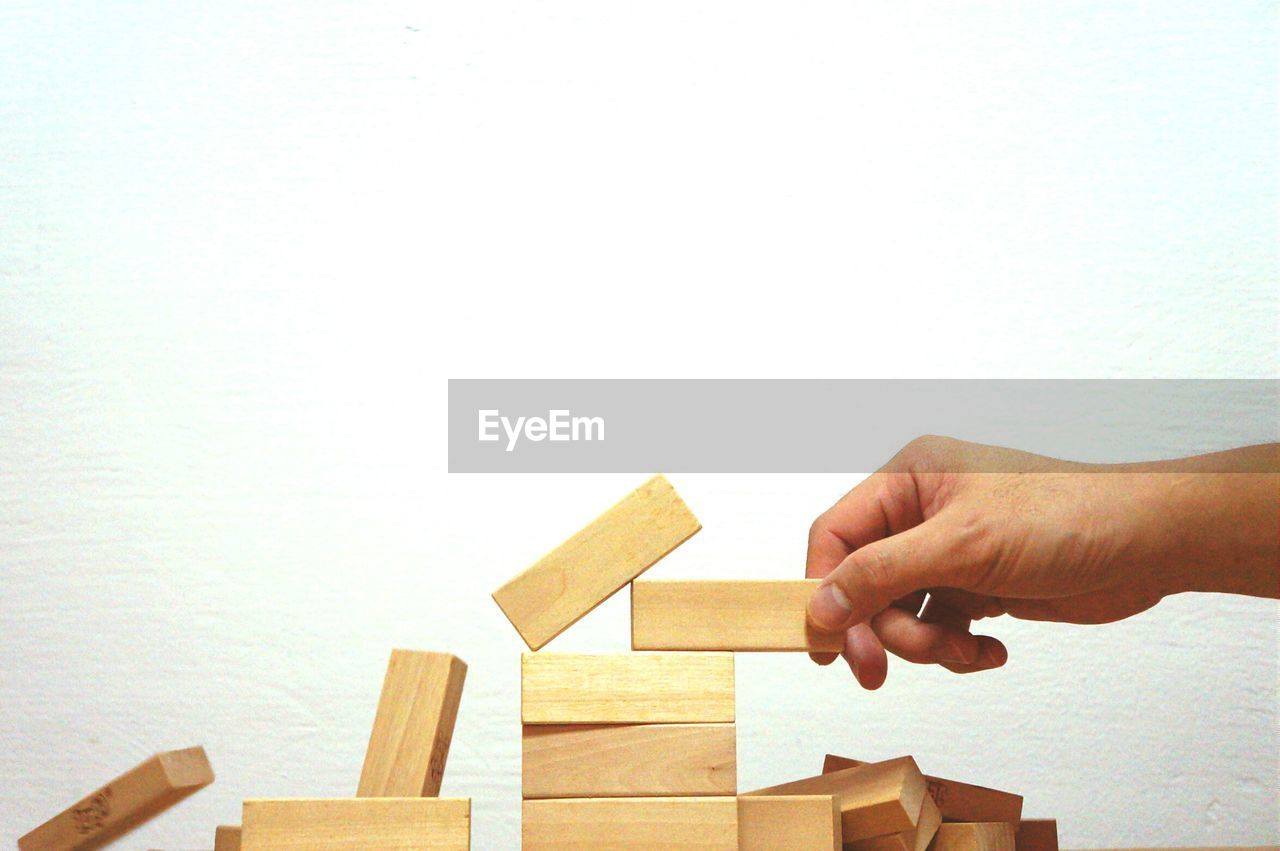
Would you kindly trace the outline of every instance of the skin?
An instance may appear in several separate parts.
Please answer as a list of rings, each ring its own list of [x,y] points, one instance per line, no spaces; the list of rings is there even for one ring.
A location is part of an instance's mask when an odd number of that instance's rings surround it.
[[[972,633],[972,622],[1005,614],[1024,619],[1091,625],[1123,619],[1146,610],[1170,594],[1198,591],[1280,598],[1280,443],[1172,461],[1117,465],[1087,465],[946,438],[926,437],[915,441],[819,517],[810,528],[806,576],[826,578],[808,605],[809,623],[823,632],[845,632],[844,657],[863,688],[877,689],[887,676],[887,651],[914,663],[937,664],[961,674],[1001,667],[1008,659],[1008,649],[995,637]],[[837,657],[823,654],[813,658],[826,665]]]

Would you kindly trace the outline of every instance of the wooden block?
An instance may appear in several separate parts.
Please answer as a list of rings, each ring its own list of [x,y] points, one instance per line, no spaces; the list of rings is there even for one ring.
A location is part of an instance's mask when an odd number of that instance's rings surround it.
[[[522,851],[696,851],[734,851],[738,848],[737,803],[735,797],[692,797],[650,798],[580,798],[545,800],[527,800],[523,802]]]
[[[214,851],[240,851],[241,847],[241,830],[240,826],[217,826],[215,834],[215,840]]]
[[[860,840],[844,844],[845,851],[926,851],[934,837],[942,821],[941,811],[929,796],[922,797],[921,810],[916,827],[896,834]]]
[[[1005,822],[987,822],[981,823],[957,822],[942,824],[939,828],[930,851],[1015,851],[1015,825]]]
[[[522,797],[529,798],[676,796],[719,796],[736,794],[736,726],[732,723],[711,724],[670,724],[563,726],[524,726],[523,735]]]
[[[1058,851],[1058,837],[1056,819],[1025,819],[1018,822],[1015,838],[1016,851]]]
[[[498,589],[492,596],[532,651],[539,649],[697,532],[701,525],[665,478],[657,475],[546,556]]]
[[[522,720],[524,724],[640,724],[667,723],[727,723],[735,721],[734,659],[730,653],[632,653],[607,655],[549,654],[524,654],[522,660]]]
[[[632,584],[632,647],[636,650],[701,650],[842,652],[845,634],[822,634],[809,627],[806,616],[807,603],[822,580],[816,579],[756,581],[692,581],[638,580]]]
[[[276,799],[249,799],[243,803],[241,846],[244,851],[358,851],[403,849],[417,851],[465,851],[470,848],[470,798],[400,798]]]
[[[842,849],[841,815],[833,797],[828,795],[796,795],[792,796],[746,796],[738,798],[739,851],[838,851]]]
[[[1020,820],[1023,802],[1022,796],[997,790],[926,775],[929,793],[941,811],[943,819],[949,821],[980,822],[991,822],[1004,821],[1016,823]],[[828,773],[867,764],[861,761],[828,754],[824,761],[823,772]]]
[[[447,654],[396,649],[391,653],[357,791],[357,797],[433,797],[439,794],[467,668],[457,657]]]
[[[22,851],[56,851],[97,848],[129,831],[212,782],[215,776],[202,746],[159,753],[126,772],[19,839],[18,846]]]
[[[749,793],[753,795],[833,795],[842,814],[842,834],[844,843],[912,830],[917,826],[926,792],[925,779],[910,756],[883,762],[868,764],[775,786]]]

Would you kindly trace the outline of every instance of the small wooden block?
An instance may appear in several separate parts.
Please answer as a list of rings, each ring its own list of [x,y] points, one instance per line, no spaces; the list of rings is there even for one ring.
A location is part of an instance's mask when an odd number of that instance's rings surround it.
[[[1058,837],[1056,819],[1026,819],[1018,822],[1015,838],[1016,851],[1058,851]]]
[[[582,798],[523,801],[522,851],[696,851],[735,851],[738,847],[737,800],[733,797],[679,797],[675,798]]]
[[[275,799],[252,799],[244,801],[242,817],[242,851],[358,851],[403,849],[417,851],[467,851],[470,847],[470,799],[464,798],[415,798]]]
[[[17,840],[20,851],[59,851],[97,848],[129,831],[212,782],[215,776],[202,746],[160,753],[143,762]]]
[[[989,822],[1007,821],[1015,824],[1020,820],[1023,803],[1022,796],[1006,792],[926,775],[929,793],[941,811],[944,821]],[[828,754],[824,761],[823,772],[828,773],[867,764],[862,761]]]
[[[929,796],[925,795],[922,800],[921,812],[916,827],[896,834],[860,840],[845,844],[845,851],[926,851],[934,837],[942,821],[941,811]]]
[[[763,581],[694,581],[638,580],[632,584],[632,647],[636,650],[700,650],[840,652],[844,649],[845,634],[826,634],[815,631],[807,624],[806,605],[821,581],[817,579]]]
[[[499,588],[492,596],[532,651],[539,649],[697,532],[701,525],[664,477],[655,476],[538,562]]]
[[[1005,822],[957,822],[942,824],[937,831],[931,851],[1015,851],[1015,825]]]
[[[241,830],[240,826],[217,826],[215,834],[215,840],[214,851],[240,851],[241,847]]]
[[[730,653],[632,653],[607,655],[549,654],[524,654],[522,660],[522,720],[524,724],[644,724],[667,723],[727,723],[735,721],[734,659]]]
[[[732,723],[711,724],[671,724],[564,726],[524,726],[522,786],[524,798],[679,796],[719,796],[736,794],[736,726]]]
[[[739,851],[842,851],[841,815],[833,797],[828,795],[794,795],[790,796],[746,796],[738,798]]]
[[[753,795],[833,795],[842,814],[842,835],[845,843],[914,830],[918,824],[926,791],[926,783],[914,760],[910,756],[869,764],[775,786],[749,793]]]
[[[391,653],[357,791],[357,797],[433,797],[439,794],[467,669],[460,659],[448,654],[396,649]]]

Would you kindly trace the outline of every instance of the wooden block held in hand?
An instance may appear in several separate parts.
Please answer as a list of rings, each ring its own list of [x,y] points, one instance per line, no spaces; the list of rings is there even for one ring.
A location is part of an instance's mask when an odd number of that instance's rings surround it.
[[[396,649],[391,653],[357,790],[357,797],[433,797],[439,794],[467,669],[465,663],[450,654]]]
[[[588,798],[529,800],[523,802],[522,837],[523,851],[714,851],[736,851],[738,846],[737,803],[735,797],[679,797],[675,798]]]
[[[919,820],[926,791],[925,779],[910,756],[851,768],[762,789],[747,794],[752,795],[833,795],[841,811],[843,841],[847,843],[915,829]]]
[[[576,725],[561,726],[531,725],[523,727],[522,797],[536,798],[676,796],[719,796],[736,794],[736,728],[734,723],[710,724]]]
[[[215,834],[215,838],[214,851],[240,851],[241,845],[241,830],[240,826],[217,826]]]
[[[958,822],[945,823],[939,827],[931,851],[1015,851],[1014,825],[1006,822]]]
[[[745,796],[738,798],[739,851],[842,851],[841,815],[833,797],[828,795],[789,795],[785,796]]]
[[[697,532],[701,525],[664,477],[655,476],[527,570],[510,580],[491,595],[531,649],[536,651]]]
[[[1056,819],[1027,819],[1019,821],[1015,837],[1015,843],[1017,851],[1058,851],[1058,837]]]
[[[844,647],[845,634],[826,634],[815,631],[808,624],[806,615],[807,603],[822,580],[816,579],[707,581],[636,580],[632,585],[632,647],[636,650],[697,650],[841,652]]]
[[[470,798],[407,798],[261,799],[248,799],[243,803],[241,845],[243,851],[384,851],[467,851],[470,847]]]
[[[215,777],[202,746],[160,753],[141,763],[19,839],[18,846],[21,851],[59,851],[97,848],[129,831],[212,782]]]
[[[929,793],[941,811],[944,821],[991,822],[1007,821],[1015,824],[1020,820],[1023,803],[1022,796],[1002,791],[926,775]],[[828,754],[824,761],[823,772],[828,773],[867,764],[862,761]]]
[[[727,723],[735,721],[734,655],[727,653],[640,653],[593,655],[540,653],[522,655],[522,720],[524,724],[643,724],[666,723]]]

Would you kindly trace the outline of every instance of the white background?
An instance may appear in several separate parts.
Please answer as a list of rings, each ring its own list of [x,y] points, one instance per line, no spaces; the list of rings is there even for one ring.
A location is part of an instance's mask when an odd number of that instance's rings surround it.
[[[444,441],[446,376],[1277,377],[1277,15],[1275,3],[459,2],[8,3],[0,10],[0,834],[8,841],[153,751],[204,743],[219,775],[215,785],[120,843],[123,848],[211,846],[214,825],[237,822],[242,797],[353,794],[387,654],[393,645],[455,651],[471,664],[444,794],[473,796],[477,849],[518,845],[518,639],[487,594],[645,476],[448,477]],[[861,693],[843,668],[817,669],[801,656],[739,657],[740,785],[745,789],[815,772],[827,750],[873,759],[912,752],[927,771],[1024,792],[1029,815],[1058,817],[1065,847],[1277,842],[1277,607],[1269,601],[1184,596],[1123,624],[1095,628],[993,623],[1012,651],[1007,669],[967,678],[895,663],[881,692]],[[652,576],[798,576],[808,522],[859,477],[671,476],[707,528],[652,572]],[[628,636],[623,594],[553,644],[550,649],[624,650]]]

